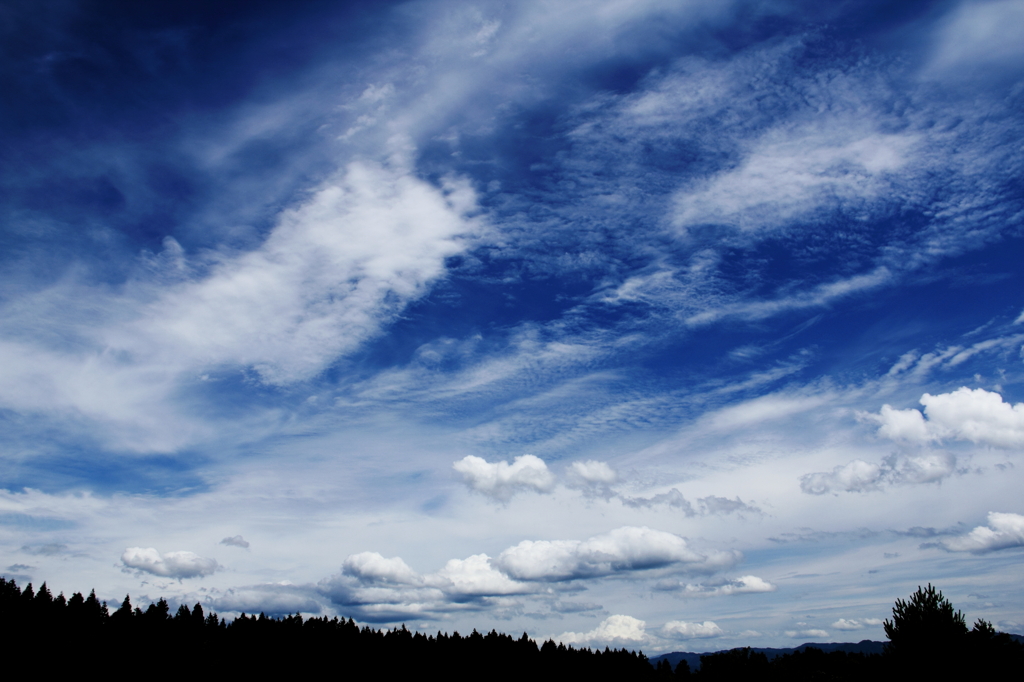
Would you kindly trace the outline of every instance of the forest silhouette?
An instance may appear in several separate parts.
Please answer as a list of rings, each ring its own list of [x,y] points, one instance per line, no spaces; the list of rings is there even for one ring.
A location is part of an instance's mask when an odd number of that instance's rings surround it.
[[[692,671],[684,659],[674,667],[666,659],[653,666],[642,651],[578,648],[548,640],[539,645],[524,633],[519,639],[496,631],[427,635],[401,628],[374,629],[344,618],[250,615],[243,614],[229,622],[198,604],[180,605],[174,613],[163,598],[143,609],[132,604],[129,596],[113,611],[94,594],[52,595],[47,586],[19,588],[14,580],[0,579],[0,613],[6,649],[55,671],[80,670],[85,662],[114,655],[124,665],[156,666],[154,674],[204,671],[254,675],[310,673],[326,664],[338,666],[338,673],[363,673],[403,678],[432,672],[460,678],[520,679],[524,676],[619,680],[831,680],[894,679],[923,674],[935,679],[1003,673],[1024,664],[1024,646],[1005,633],[997,633],[991,624],[979,619],[969,631],[963,616],[930,584],[904,600],[898,599],[884,628],[889,641],[882,655],[828,651],[811,647],[769,659],[766,654],[747,647],[700,656],[700,669]]]

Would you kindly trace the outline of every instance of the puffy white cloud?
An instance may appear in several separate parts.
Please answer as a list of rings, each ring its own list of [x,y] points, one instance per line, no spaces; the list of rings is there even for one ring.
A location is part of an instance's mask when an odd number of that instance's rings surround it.
[[[870,626],[880,626],[884,623],[883,619],[873,618],[865,618],[860,621],[865,625]]]
[[[807,474],[801,477],[801,488],[804,492],[812,494],[822,494],[832,491],[861,491],[877,489],[882,476],[882,469],[880,465],[866,462],[861,460],[855,460],[847,464],[835,467],[831,472],[823,472]]]
[[[680,596],[693,596],[697,597],[714,596],[724,596],[737,594],[771,592],[777,589],[775,585],[757,576],[751,575],[741,576],[741,577],[712,584],[694,583],[684,583],[673,580],[666,580],[658,582],[655,589],[670,591],[679,591]]]
[[[877,414],[861,414],[862,418],[877,422],[879,435],[894,440],[915,443],[924,443],[945,439],[962,440],[1006,448],[1024,446],[1024,403],[1011,404],[1004,402],[1001,395],[981,388],[973,389],[962,387],[953,392],[936,395],[925,393],[919,401],[924,407],[924,412],[914,409],[897,409],[885,404]]]
[[[349,556],[343,563],[341,572],[319,582],[317,591],[362,619],[377,622],[388,622],[414,617],[515,604],[514,598],[553,600],[558,596],[549,583],[577,579],[596,578],[657,568],[696,573],[711,573],[733,566],[740,557],[739,552],[716,552],[704,554],[691,550],[684,539],[672,534],[647,528],[623,527],[584,541],[525,541],[507,549],[495,558],[482,554],[450,560],[438,572],[418,574],[399,557],[387,558],[376,552],[363,552]],[[754,576],[744,576],[739,579],[722,583],[708,594],[728,594],[774,590],[775,586]]]
[[[605,619],[594,629],[586,633],[566,632],[554,638],[563,643],[581,645],[609,643],[608,644],[628,645],[643,642],[646,638],[646,622],[627,615],[612,615]]]
[[[570,468],[571,475],[579,480],[589,484],[608,485],[615,483],[618,477],[616,471],[606,463],[593,460],[586,460],[573,462]]]
[[[190,551],[181,551],[169,552],[162,555],[154,548],[127,547],[120,558],[125,567],[163,577],[169,577],[179,579],[205,576],[214,573],[219,567],[218,563],[213,559],[202,557]]]
[[[683,538],[673,534],[644,527],[623,527],[584,541],[525,541],[503,551],[494,562],[499,568],[517,580],[558,581],[601,576],[621,572],[663,567],[672,565],[696,571],[712,572],[732,565],[736,560],[735,553],[715,552],[705,555],[690,549]]]
[[[249,548],[250,543],[244,539],[240,534],[235,536],[223,538],[220,544],[231,546],[235,546],[243,548]]]
[[[348,557],[343,563],[342,573],[323,580],[318,585],[319,592],[335,603],[343,606],[361,619],[376,622],[389,622],[417,616],[434,616],[454,611],[482,608],[486,604],[493,604],[495,598],[537,591],[533,586],[514,581],[495,567],[486,554],[473,555],[464,560],[450,559],[440,571],[419,575],[399,557],[386,558],[375,552],[363,552]]]
[[[515,581],[494,567],[486,553],[471,556],[464,560],[452,559],[429,581],[438,586],[438,579],[446,583],[443,588],[447,594],[464,595],[495,595],[518,594],[533,591],[533,587]]]
[[[761,578],[751,575],[742,576],[731,582],[720,587],[720,594],[735,594],[765,592],[774,592],[777,586]]]
[[[482,458],[470,455],[454,463],[453,468],[462,475],[464,482],[473,490],[502,501],[507,501],[518,492],[528,490],[539,492],[549,492],[555,486],[555,477],[550,471],[544,461],[533,455],[524,455],[515,457],[511,466],[507,461],[488,462]]]
[[[704,623],[680,621],[669,621],[662,626],[661,633],[664,637],[683,640],[690,639],[701,639],[718,637],[723,635],[724,631],[713,621],[704,621]]]
[[[862,629],[863,625],[859,620],[839,618],[838,620],[834,622],[831,626],[836,629],[846,631]]]
[[[855,460],[845,465],[836,466],[831,472],[821,472],[806,474],[800,477],[801,489],[806,493],[818,495],[830,492],[862,492],[878,490],[887,485],[918,484],[940,481],[956,472],[957,457],[947,452],[935,452],[909,456],[893,456],[878,464]]]
[[[969,534],[960,537],[943,540],[939,544],[949,551],[966,552],[981,554],[997,550],[1024,546],[1024,515],[1009,513],[989,512],[988,517],[988,525],[975,527]]]
[[[785,631],[786,637],[796,638],[798,637],[803,638],[825,638],[829,637],[829,633],[827,631],[820,629],[805,629],[801,630],[789,630]]]
[[[349,556],[343,563],[342,570],[345,575],[354,577],[364,582],[376,582],[412,585],[422,583],[421,577],[399,557],[387,558],[376,552],[362,552]]]

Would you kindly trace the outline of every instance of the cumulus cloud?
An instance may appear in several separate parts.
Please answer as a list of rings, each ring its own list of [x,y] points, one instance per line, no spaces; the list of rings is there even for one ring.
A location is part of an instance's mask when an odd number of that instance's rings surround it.
[[[202,557],[190,551],[181,551],[169,552],[162,555],[155,548],[127,547],[121,557],[122,564],[127,568],[159,576],[179,579],[207,576],[215,572],[219,567],[218,563],[213,559]]]
[[[723,630],[713,621],[704,621],[704,623],[680,621],[669,621],[662,626],[661,633],[664,637],[681,640],[715,638],[725,634]]]
[[[444,568],[436,574],[435,584],[443,580],[448,583],[442,587],[448,594],[472,596],[477,595],[497,595],[520,594],[533,591],[533,587],[513,580],[493,566],[487,554],[477,554],[463,560],[454,559],[447,562]]]
[[[873,627],[883,625],[883,620],[876,618],[848,619],[840,618],[830,625],[835,629],[849,631],[862,629],[865,627]]]
[[[862,418],[879,424],[878,435],[897,441],[920,444],[946,439],[959,440],[1005,448],[1024,446],[1024,403],[1011,404],[1003,401],[1001,394],[980,389],[962,387],[953,392],[936,395],[925,393],[919,401],[924,407],[923,413],[916,409],[896,409],[886,403],[878,413],[861,414]]]
[[[937,482],[956,473],[957,459],[953,454],[943,452],[914,455],[891,456],[879,464],[856,460],[844,465],[835,466],[832,471],[806,474],[800,477],[801,488],[804,493],[819,495],[831,492],[864,492],[882,489],[885,485],[917,484]]]
[[[831,625],[835,629],[847,631],[856,630],[863,628],[863,624],[857,620],[840,618]]]
[[[696,573],[713,573],[733,565],[741,558],[738,552],[699,553],[689,548],[685,540],[673,534],[646,528],[623,527],[584,541],[525,541],[507,549],[495,558],[482,554],[448,561],[443,568],[433,573],[419,574],[398,557],[387,558],[376,552],[363,552],[349,556],[344,562],[340,573],[323,580],[317,586],[317,592],[366,621],[389,622],[422,615],[435,615],[474,609],[514,606],[516,598],[556,600],[561,587],[551,584],[580,579],[591,579],[655,569]],[[774,590],[774,586],[752,575],[718,584],[716,594]]]
[[[220,544],[231,546],[235,546],[243,548],[249,548],[251,544],[240,535],[230,537],[227,537],[221,540]]]
[[[771,592],[777,590],[777,586],[755,575],[746,575],[738,578],[709,584],[701,583],[685,583],[675,580],[662,580],[655,585],[655,589],[666,591],[679,591],[680,596],[695,596],[699,597],[724,596],[739,594]]]
[[[450,559],[440,571],[419,575],[399,557],[386,558],[375,552],[363,552],[349,557],[344,561],[341,574],[322,580],[317,587],[318,592],[363,620],[374,622],[387,622],[425,615],[434,616],[455,611],[495,606],[502,598],[536,591],[534,586],[513,580],[494,566],[486,554],[473,555],[465,559]]]
[[[801,476],[801,488],[805,493],[818,494],[839,490],[846,491],[862,491],[878,489],[882,474],[882,470],[880,465],[859,460],[855,460],[845,465],[836,466],[831,472],[821,472],[808,474]]]
[[[625,645],[641,643],[646,640],[645,621],[626,615],[612,615],[605,619],[594,629],[586,633],[566,632],[553,639],[555,639],[565,644],[585,645],[594,644],[612,644]]]
[[[690,548],[684,539],[676,535],[643,527],[623,527],[584,541],[525,541],[502,552],[495,561],[496,565],[513,578],[534,581],[559,581],[610,575],[614,573],[674,566],[698,572],[714,572],[734,564],[737,559],[734,553],[725,552],[699,553]]]
[[[988,517],[988,525],[976,527],[966,535],[940,541],[939,545],[950,551],[959,552],[970,552],[976,554],[982,554],[998,550],[1024,546],[1024,515],[1009,513],[989,512]]]
[[[343,563],[342,570],[345,575],[354,577],[363,582],[402,584],[419,584],[423,582],[420,576],[399,557],[387,558],[376,552],[363,552],[347,557]]]
[[[800,630],[789,630],[785,631],[786,637],[797,638],[825,638],[829,637],[829,633],[827,631],[820,629],[804,629]]]
[[[472,490],[501,501],[507,501],[518,492],[530,490],[542,493],[550,492],[555,484],[555,477],[543,460],[533,455],[523,455],[514,458],[511,466],[507,461],[489,462],[480,457],[468,456],[454,463],[453,468],[462,475],[464,481]]]
[[[607,486],[616,482],[618,478],[616,471],[606,463],[593,460],[587,460],[573,462],[569,470],[571,477],[586,484]]]

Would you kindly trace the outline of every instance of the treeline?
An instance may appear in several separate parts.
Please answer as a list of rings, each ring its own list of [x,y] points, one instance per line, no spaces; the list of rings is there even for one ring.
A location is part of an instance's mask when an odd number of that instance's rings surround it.
[[[13,580],[0,579],[0,622],[6,635],[4,648],[58,666],[117,652],[125,665],[170,665],[192,672],[207,670],[246,674],[307,674],[327,662],[340,673],[365,672],[383,676],[419,677],[432,670],[461,679],[484,675],[493,679],[520,679],[529,675],[584,675],[592,679],[654,679],[655,672],[642,651],[576,648],[548,641],[539,646],[524,633],[519,639],[495,632],[428,636],[402,627],[390,630],[358,626],[352,619],[291,616],[279,618],[243,615],[229,622],[197,604],[190,609],[182,604],[173,614],[163,598],[144,609],[132,606],[129,597],[113,612],[91,592],[87,598],[78,593],[67,599],[61,594],[54,597],[44,584],[35,592],[30,584],[21,591]]]
[[[893,622],[885,622],[890,642],[884,655],[808,649],[772,658],[748,648],[702,655],[700,670],[692,672],[684,659],[675,668],[664,659],[653,667],[641,651],[577,648],[548,641],[539,646],[524,633],[519,639],[493,631],[486,633],[425,635],[402,628],[376,630],[345,618],[241,616],[229,622],[197,604],[190,608],[183,604],[173,613],[164,598],[142,609],[132,605],[128,597],[113,611],[94,594],[52,595],[44,583],[38,590],[0,578],[0,615],[6,651],[37,662],[48,670],[69,672],[96,658],[118,657],[124,665],[158,666],[159,671],[207,671],[237,674],[307,674],[329,664],[341,673],[362,672],[389,677],[421,676],[428,671],[463,678],[520,679],[524,676],[619,680],[881,680],[921,676],[943,679],[997,675],[1024,665],[1024,647],[980,619],[969,632],[960,614],[932,588],[921,589],[907,602],[898,599]]]

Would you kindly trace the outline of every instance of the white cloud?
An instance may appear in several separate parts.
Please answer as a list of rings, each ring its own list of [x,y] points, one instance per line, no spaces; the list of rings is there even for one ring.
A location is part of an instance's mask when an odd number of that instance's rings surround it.
[[[759,577],[752,575],[741,576],[741,577],[712,584],[692,583],[683,583],[671,580],[661,581],[655,587],[660,590],[673,591],[679,590],[680,596],[708,597],[715,596],[725,596],[739,594],[772,592],[777,589],[776,585]]]
[[[231,546],[235,546],[243,548],[249,548],[250,543],[244,539],[241,535],[235,535],[237,536],[227,537],[221,540],[220,544]]]
[[[469,595],[495,595],[518,594],[534,590],[531,586],[511,580],[508,576],[495,568],[486,554],[472,555],[464,560],[452,559],[435,575],[447,583],[445,590],[448,594]]]
[[[912,159],[916,136],[904,134],[884,134],[866,130],[855,122],[840,123],[832,119],[826,129],[804,128],[777,131],[758,144],[738,167],[719,174],[709,181],[678,195],[675,223],[681,228],[707,223],[732,224],[744,230],[758,230],[776,227],[806,218],[816,211],[843,202],[859,202],[876,199],[890,186],[889,178]]]
[[[944,540],[939,544],[949,551],[966,552],[981,554],[997,550],[1024,546],[1024,515],[1009,513],[989,512],[988,517],[988,526],[978,526],[965,536]]]
[[[704,621],[704,623],[680,621],[669,621],[662,626],[661,631],[663,636],[670,638],[682,640],[712,638],[721,636],[725,634],[723,630],[713,621]]]
[[[257,250],[235,257],[223,257],[212,265],[209,276],[171,288],[145,307],[142,319],[104,334],[107,345],[158,361],[167,360],[194,367],[253,366],[267,383],[282,384],[314,376],[329,362],[376,334],[405,304],[425,294],[430,283],[444,273],[444,259],[463,250],[462,237],[476,228],[467,217],[476,204],[469,186],[454,184],[442,191],[402,170],[362,162],[350,164],[338,180],[322,188],[304,205],[284,212],[269,237]]]
[[[928,76],[957,75],[974,78],[1000,74],[1001,69],[1009,68],[1015,72],[1019,67],[1024,51],[1015,27],[1024,24],[1024,6],[1017,0],[998,0],[985,2],[962,2],[953,10],[937,32],[932,58],[925,71]]]
[[[525,541],[507,549],[494,559],[483,553],[449,561],[435,573],[418,574],[399,557],[387,558],[376,552],[363,552],[349,556],[343,563],[341,573],[320,581],[316,591],[365,620],[387,622],[418,616],[436,616],[447,613],[515,604],[514,598],[553,600],[561,588],[550,583],[577,579],[598,578],[658,568],[688,572],[711,573],[733,566],[739,558],[738,552],[697,553],[689,549],[682,537],[646,528],[623,527],[584,541]],[[753,575],[719,584],[714,593],[727,594],[775,590],[774,586]]]
[[[857,620],[840,618],[832,624],[833,628],[840,630],[848,631],[862,629],[864,624]]]
[[[34,304],[0,309],[7,330],[35,330],[0,340],[0,406],[20,412],[72,417],[72,424],[84,418],[100,426],[104,440],[120,450],[169,452],[216,434],[201,419],[177,414],[173,399],[207,372],[244,371],[268,384],[283,385],[314,378],[329,364],[375,336],[411,302],[423,296],[445,272],[445,259],[465,250],[467,236],[479,232],[474,193],[464,181],[448,180],[440,188],[419,179],[402,164],[352,163],[299,206],[282,212],[266,240],[251,251],[212,250],[183,263],[182,249],[172,238],[165,241],[165,261],[176,263],[173,278],[163,273],[130,281],[117,293],[68,280],[33,296]],[[72,339],[68,344],[54,343],[54,338]]]
[[[387,558],[376,552],[362,552],[349,556],[343,563],[342,570],[345,575],[351,576],[365,582],[378,582],[396,584],[420,584],[423,579],[399,557]]]
[[[574,461],[570,468],[571,474],[581,480],[589,484],[610,485],[616,482],[618,477],[616,471],[606,463],[594,460]]]
[[[1003,401],[1001,395],[981,388],[973,389],[962,387],[953,392],[935,395],[926,393],[919,399],[924,408],[924,413],[915,409],[895,409],[886,403],[877,414],[861,414],[862,418],[879,423],[879,436],[911,443],[924,443],[946,439],[960,440],[1006,448],[1024,446],[1024,403],[1011,404]]]
[[[715,552],[705,555],[690,549],[684,539],[676,535],[643,527],[623,527],[584,541],[525,541],[502,552],[494,562],[498,567],[513,578],[521,580],[557,581],[608,575],[615,573],[673,566],[695,571],[713,572],[734,564],[737,559],[735,553]]]
[[[882,474],[882,469],[880,465],[866,462],[861,460],[855,460],[847,464],[835,467],[831,472],[812,473],[801,476],[801,488],[804,492],[812,494],[822,494],[833,491],[862,491],[878,489]]]
[[[318,591],[335,603],[342,605],[364,620],[387,622],[418,616],[434,616],[455,611],[481,608],[485,604],[493,604],[495,598],[536,592],[535,586],[514,581],[495,567],[487,554],[472,555],[466,559],[451,559],[438,572],[422,575],[415,572],[399,557],[386,558],[375,552],[363,552],[348,557],[343,563],[342,573],[323,580],[318,585]]]
[[[831,492],[863,492],[879,490],[888,485],[919,484],[941,481],[957,472],[957,460],[954,455],[944,452],[935,452],[916,455],[894,455],[879,464],[856,460],[844,465],[837,466],[830,472],[819,472],[802,475],[800,481],[802,492],[819,495]]]
[[[871,626],[879,626],[883,625],[883,619],[873,618],[865,618],[860,620],[864,625]]]
[[[511,465],[506,461],[488,462],[482,458],[470,455],[454,463],[453,468],[462,475],[465,483],[473,490],[502,501],[507,501],[517,492],[528,490],[544,493],[552,490],[556,480],[543,460],[533,455],[524,455],[515,457]]]
[[[566,644],[582,645],[603,643],[624,645],[640,643],[646,640],[645,621],[625,615],[612,615],[605,619],[594,629],[585,633],[567,632],[563,633],[554,639]]]
[[[159,576],[179,579],[205,576],[213,574],[219,567],[218,563],[212,559],[202,557],[190,551],[182,551],[168,552],[162,556],[155,548],[127,547],[121,557],[122,564],[129,568]]]
[[[802,630],[789,630],[785,631],[786,637],[797,638],[797,637],[804,638],[825,638],[829,637],[829,633],[827,631],[819,629],[806,629]]]

